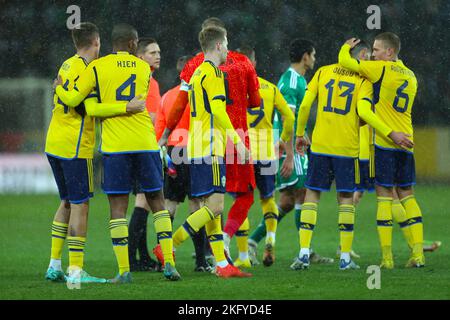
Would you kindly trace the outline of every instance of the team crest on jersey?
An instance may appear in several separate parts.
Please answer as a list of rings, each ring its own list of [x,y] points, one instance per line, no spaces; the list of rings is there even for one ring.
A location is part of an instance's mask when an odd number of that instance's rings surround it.
[[[226,182],[226,178],[224,175],[221,180],[222,186],[225,187]]]

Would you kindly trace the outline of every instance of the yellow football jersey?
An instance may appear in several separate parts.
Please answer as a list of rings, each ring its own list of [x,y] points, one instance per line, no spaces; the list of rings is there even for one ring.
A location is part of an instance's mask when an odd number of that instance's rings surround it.
[[[222,127],[213,108],[222,108],[223,117],[228,117],[226,114],[226,94],[223,73],[211,61],[204,61],[196,70],[190,80],[189,85],[190,121],[187,150],[188,148],[188,158],[191,159],[203,158],[211,156],[219,156],[223,157],[225,152],[226,132],[226,128]]]
[[[144,61],[126,52],[117,52],[98,59],[90,64],[80,76],[77,82],[77,90],[82,96],[86,96],[95,89],[101,108],[103,103],[122,103],[128,101],[141,94],[143,100],[146,97],[151,73],[149,65]],[[144,111],[139,113],[118,115],[113,117],[101,119],[101,137],[100,152],[108,154],[158,151],[159,147],[156,140],[154,127],[148,112]],[[70,92],[58,89],[57,93],[61,99],[70,102]]]
[[[315,74],[307,88],[307,95],[303,101],[313,101],[318,95],[318,104],[316,121],[312,137],[311,151],[314,153],[333,156],[350,157],[355,158],[359,156],[360,145],[359,136],[359,117],[357,113],[357,102],[364,99],[371,102],[373,90],[370,82],[363,78],[357,73],[344,68],[338,64],[321,67]],[[297,129],[297,135],[302,136],[300,125]]]
[[[252,159],[261,161],[268,160],[276,160],[274,148],[273,127],[274,107],[284,116],[284,123],[282,137],[284,141],[289,140],[293,131],[294,119],[294,114],[287,103],[277,86],[262,78],[258,77],[260,87],[259,91],[261,98],[261,106],[258,108],[247,108],[247,115],[248,131],[250,142],[250,147]]]
[[[417,80],[413,72],[404,65],[399,59],[398,61],[359,61],[360,74],[365,77],[373,83],[375,113],[380,119],[394,131],[403,132],[411,135],[410,139],[413,140],[413,129],[412,125],[411,112],[417,89]],[[403,150],[389,139],[379,134],[375,133],[375,145],[385,148],[392,149],[399,149]]]
[[[89,159],[93,157],[93,150],[95,142],[94,125],[94,119],[88,115],[82,116],[73,107],[69,107],[62,102],[55,93],[54,98],[54,106],[51,120],[46,137],[45,152],[50,155],[57,157],[66,159],[83,158]],[[58,74],[62,79],[64,88],[69,90],[73,89],[75,84],[81,73],[85,70],[87,63],[83,58],[76,54],[64,62],[59,70]]]

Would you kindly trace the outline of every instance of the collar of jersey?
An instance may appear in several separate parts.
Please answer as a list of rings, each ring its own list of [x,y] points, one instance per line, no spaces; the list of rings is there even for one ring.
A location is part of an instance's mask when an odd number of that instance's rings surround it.
[[[297,75],[301,77],[303,76],[297,72],[294,68],[290,67],[289,66],[289,70],[290,70]]]
[[[116,51],[118,52],[113,52],[113,54],[122,54],[129,55],[130,53],[126,51]]]
[[[217,66],[210,60],[204,60],[204,62],[207,62],[214,66]]]

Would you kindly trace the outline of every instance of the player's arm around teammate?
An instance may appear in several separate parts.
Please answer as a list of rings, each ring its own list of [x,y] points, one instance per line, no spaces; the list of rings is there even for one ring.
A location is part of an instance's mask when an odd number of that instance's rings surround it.
[[[108,195],[111,212],[110,230],[114,249],[119,267],[119,274],[112,282],[127,283],[131,281],[131,275],[129,271],[128,242],[128,229],[125,217],[128,204],[129,193],[133,187],[135,178],[146,195],[147,200],[153,212],[155,228],[167,263],[163,275],[170,280],[178,280],[180,277],[174,266],[172,254],[172,239],[171,235],[172,227],[169,214],[164,207],[164,200],[162,192],[162,166],[151,120],[147,112],[140,112],[135,114],[105,118],[102,123],[102,138],[101,151],[103,155],[104,170],[103,189]],[[100,102],[109,103],[128,101],[137,95],[143,95],[147,93],[150,68],[146,63],[134,56],[137,46],[138,37],[135,29],[129,25],[121,24],[114,27],[112,35],[114,53],[103,58],[88,70],[80,76],[78,89],[81,96],[86,95],[95,87],[98,92],[98,98]]]
[[[339,54],[339,61],[350,69],[358,72],[376,85],[378,101],[374,101],[377,114],[396,131],[404,131],[409,135],[402,138],[399,146],[380,136],[375,136],[375,181],[378,200],[377,213],[377,223],[383,257],[382,266],[388,268],[393,268],[394,264],[392,256],[392,210],[393,188],[396,188],[401,202],[404,204],[413,237],[413,247],[411,256],[407,263],[406,267],[419,267],[424,266],[422,213],[415,199],[413,188],[415,181],[414,156],[412,147],[413,131],[411,112],[417,89],[417,81],[413,72],[405,66],[398,56],[400,49],[400,38],[389,31],[376,36],[373,45],[373,54],[374,61],[358,61],[349,57],[348,52],[359,40],[352,38],[343,45]]]

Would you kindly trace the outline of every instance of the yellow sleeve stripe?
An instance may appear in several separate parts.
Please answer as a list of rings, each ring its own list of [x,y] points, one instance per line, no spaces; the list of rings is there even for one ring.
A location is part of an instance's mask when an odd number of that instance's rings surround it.
[[[369,156],[369,176],[370,178],[374,178],[375,176],[375,157],[374,153],[375,153],[374,149],[374,145],[372,144],[370,144],[369,149],[370,147]]]
[[[94,192],[94,183],[93,178],[94,180],[93,167],[93,160],[91,159],[87,159],[88,173],[89,188],[89,192]]]
[[[212,158],[212,162],[213,180],[213,185],[218,186],[220,186],[220,168],[216,157],[215,156]]]
[[[355,182],[356,184],[360,184],[360,174],[359,163],[359,159],[355,159],[354,161],[355,165]]]

